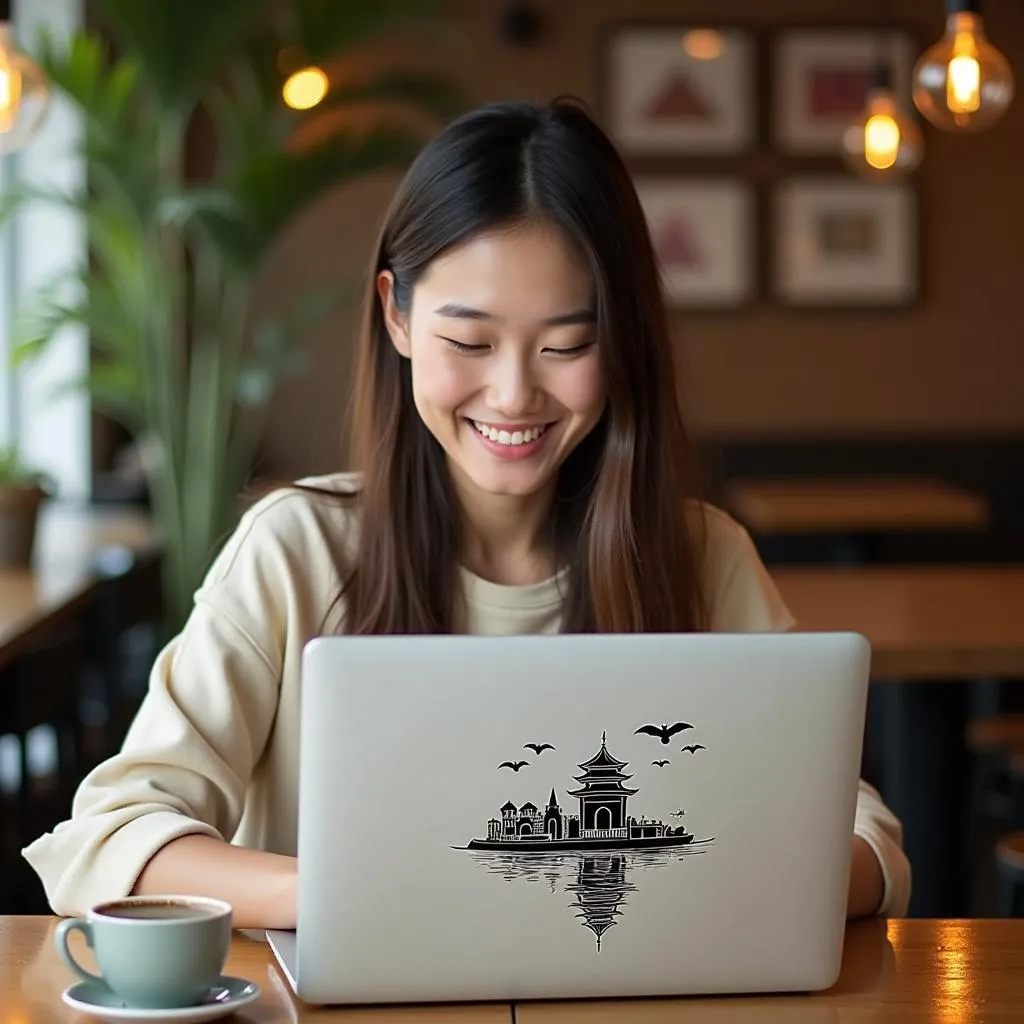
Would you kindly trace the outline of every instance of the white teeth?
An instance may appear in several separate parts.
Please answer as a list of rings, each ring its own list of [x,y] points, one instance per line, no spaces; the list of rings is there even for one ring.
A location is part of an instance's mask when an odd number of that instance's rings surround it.
[[[546,429],[546,425],[512,432],[505,430],[499,430],[484,423],[476,421],[472,421],[478,432],[492,441],[505,445],[514,446],[534,442]]]

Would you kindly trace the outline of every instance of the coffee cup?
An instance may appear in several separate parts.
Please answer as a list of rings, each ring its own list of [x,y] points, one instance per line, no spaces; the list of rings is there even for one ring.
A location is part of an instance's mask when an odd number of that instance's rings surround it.
[[[71,918],[58,923],[54,937],[58,952],[70,968],[85,981],[104,986],[131,1008],[166,1009],[198,1005],[221,976],[230,945],[232,922],[232,905],[219,900],[192,896],[133,896],[93,906],[85,918]],[[92,949],[101,974],[94,974],[81,967],[69,950],[68,939],[72,931],[80,931]]]

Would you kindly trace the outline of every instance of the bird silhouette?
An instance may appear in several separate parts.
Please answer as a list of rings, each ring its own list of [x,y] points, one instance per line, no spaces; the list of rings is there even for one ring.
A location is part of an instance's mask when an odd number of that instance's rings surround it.
[[[670,816],[676,818],[680,818],[685,816],[685,810],[680,809],[673,812],[671,812]]]
[[[703,745],[699,744],[695,744],[684,746],[681,750],[681,752],[687,751],[692,754],[696,752],[697,750],[706,749]]]
[[[524,749],[532,749],[538,756],[546,749],[556,749],[552,744],[546,743],[524,743]]]
[[[510,761],[506,761],[498,766],[498,769],[505,767],[511,768],[516,774],[524,766],[528,765],[528,761],[518,761],[514,762]]]
[[[650,724],[642,726],[635,731],[635,734],[647,734],[659,738],[663,744],[668,744],[672,736],[679,732],[693,728],[693,726],[684,722],[677,722],[670,726],[664,723],[660,726]]]
[[[657,766],[661,767],[670,764],[670,761],[664,759],[660,759],[651,762],[652,766]]]

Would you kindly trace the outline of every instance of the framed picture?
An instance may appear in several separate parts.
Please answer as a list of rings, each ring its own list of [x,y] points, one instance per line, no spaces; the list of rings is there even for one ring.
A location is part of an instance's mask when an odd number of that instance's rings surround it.
[[[894,30],[884,32],[832,28],[828,29],[792,29],[778,34],[772,49],[772,95],[774,140],[778,148],[792,154],[839,154],[842,132],[865,107],[867,96],[874,84],[877,67],[882,63],[889,69],[893,89],[909,111],[911,107],[911,76],[917,49],[910,33]]]
[[[663,26],[631,25],[614,27],[606,40],[601,82],[602,106],[607,128],[625,153],[641,155],[699,154],[724,155],[739,153],[751,146],[756,135],[754,45],[752,37],[744,30],[682,25]]]
[[[889,307],[910,304],[919,291],[919,235],[916,191],[909,184],[862,183],[844,176],[793,178],[781,182],[774,195],[772,215],[773,285],[775,297],[785,304],[798,306]]]
[[[756,290],[756,205],[753,188],[743,180],[728,178],[652,178],[639,178],[635,183],[646,215],[655,251],[662,271],[666,302],[673,308],[735,308],[752,300]]]

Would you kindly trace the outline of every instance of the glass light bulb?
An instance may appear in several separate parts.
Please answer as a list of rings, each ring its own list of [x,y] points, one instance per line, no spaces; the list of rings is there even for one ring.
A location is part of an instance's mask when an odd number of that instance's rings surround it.
[[[951,14],[947,20],[946,32],[942,39],[924,52],[915,64],[913,96],[914,103],[923,116],[940,129],[952,132],[969,132],[987,128],[998,120],[1010,105],[1015,87],[1013,72],[1004,56],[989,43],[978,15],[968,10]]]
[[[891,115],[876,113],[867,118],[864,128],[864,157],[871,166],[877,169],[885,169],[895,165],[898,156],[901,133],[897,122]]]
[[[44,121],[49,108],[51,92],[46,76],[35,62],[13,45],[9,23],[0,22],[0,153],[9,153],[24,147],[36,134]]]
[[[869,94],[865,110],[845,131],[842,140],[842,154],[845,161],[854,171],[864,177],[891,180],[907,174],[919,165],[923,157],[924,144],[921,132],[913,117],[906,112],[888,89],[876,88]]]
[[[329,81],[327,75],[319,67],[311,66],[299,70],[290,75],[283,87],[283,97],[286,104],[294,109],[303,110],[309,109],[319,104],[328,91]]]

